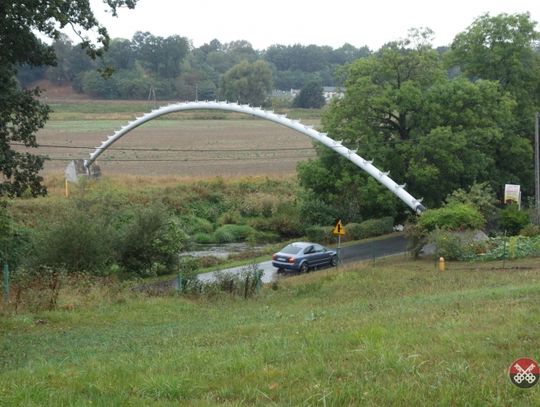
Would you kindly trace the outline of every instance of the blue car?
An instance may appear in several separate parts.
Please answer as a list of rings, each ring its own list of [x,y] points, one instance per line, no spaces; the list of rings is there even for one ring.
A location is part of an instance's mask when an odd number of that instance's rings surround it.
[[[327,265],[336,266],[338,260],[336,251],[328,249],[321,245],[316,243],[302,242],[296,242],[288,245],[272,256],[272,265],[278,269],[278,273],[289,270],[305,273],[314,268]]]

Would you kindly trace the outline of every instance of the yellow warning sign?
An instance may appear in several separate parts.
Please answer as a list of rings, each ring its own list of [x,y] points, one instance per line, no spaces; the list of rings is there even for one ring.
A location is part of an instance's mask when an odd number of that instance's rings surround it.
[[[341,220],[339,219],[334,228],[332,232],[335,235],[345,235],[345,229],[342,224]]]

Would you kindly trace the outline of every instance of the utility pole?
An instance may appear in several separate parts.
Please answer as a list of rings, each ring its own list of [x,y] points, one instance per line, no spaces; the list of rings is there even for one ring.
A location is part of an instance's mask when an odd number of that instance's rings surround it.
[[[535,119],[535,207],[536,211],[535,212],[536,224],[540,226],[540,161],[539,152],[540,148],[539,135],[539,114],[540,113],[536,112]]]

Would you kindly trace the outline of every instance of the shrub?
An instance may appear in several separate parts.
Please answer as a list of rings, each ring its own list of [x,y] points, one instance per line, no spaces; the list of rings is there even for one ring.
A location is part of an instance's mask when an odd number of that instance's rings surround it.
[[[244,216],[252,217],[256,216],[260,216],[269,217],[274,213],[280,202],[280,197],[269,193],[259,192],[247,195],[242,201],[240,205],[240,213]]]
[[[332,242],[335,239],[332,233],[333,227],[331,226],[312,226],[307,228],[306,229],[306,235],[308,240],[313,242],[326,243]]]
[[[533,224],[529,224],[520,230],[519,235],[525,236],[528,237],[532,237],[540,235],[540,226]]]
[[[304,220],[300,217],[299,213],[294,203],[283,203],[278,206],[272,216],[270,224],[272,226],[272,230],[277,232],[283,237],[296,237],[304,234],[305,224]]]
[[[441,208],[428,210],[426,211],[419,217],[418,224],[422,229],[429,232],[435,230],[436,228],[452,230],[481,229],[485,223],[485,219],[477,209],[467,204],[457,203],[453,203]]]
[[[113,228],[91,217],[88,212],[79,210],[76,208],[72,208],[64,214],[63,219],[47,223],[42,223],[36,228],[32,237],[32,256],[27,263],[30,267],[36,268],[40,266],[46,266],[54,268],[64,268],[68,273],[79,272],[90,272],[96,274],[103,274],[108,265],[114,262],[115,254],[113,248],[113,242],[117,234]]]
[[[370,219],[360,223],[357,227],[353,225],[352,230],[355,236],[354,239],[361,239],[383,235],[389,233],[393,232],[393,217],[385,217],[384,218],[374,219]],[[346,227],[345,229],[348,235],[350,232]]]
[[[525,212],[520,210],[517,205],[513,204],[507,206],[501,211],[499,220],[501,228],[506,231],[510,235],[517,235],[521,229],[523,229],[530,222],[528,214]]]
[[[122,231],[117,247],[119,254],[119,263],[127,272],[145,276],[167,273],[174,271],[178,260],[178,254],[186,244],[188,238],[179,226],[162,205],[156,205],[138,209],[132,222],[126,225]]]
[[[200,232],[205,233],[212,233],[214,229],[214,225],[209,221],[205,219],[192,215],[188,215],[180,217],[179,224],[183,231],[189,235],[196,234]]]
[[[243,223],[242,218],[239,212],[235,210],[231,211],[228,211],[219,216],[218,221],[217,219],[217,224],[221,226],[229,224],[239,224]]]
[[[30,234],[28,230],[16,223],[8,209],[8,203],[0,200],[0,268],[4,260],[14,269],[25,256],[28,249],[30,238]]]
[[[216,240],[214,234],[204,233],[196,233],[193,239],[196,243],[201,244],[209,244],[216,243]]]
[[[220,243],[228,243],[244,241],[250,237],[255,235],[256,231],[248,225],[239,225],[227,224],[218,228],[214,233],[215,240]]]
[[[330,225],[335,219],[339,217],[338,213],[335,208],[327,204],[320,199],[309,194],[305,194],[305,196],[301,196],[299,211],[300,216],[306,224],[313,225]]]
[[[467,204],[474,207],[479,210],[482,215],[487,219],[493,217],[496,211],[496,206],[497,200],[491,186],[486,182],[481,183],[475,183],[471,185],[468,191],[461,189],[457,189],[447,196],[446,201],[448,205],[459,203]]]
[[[435,258],[443,257],[447,260],[461,260],[464,256],[464,249],[460,238],[454,233],[453,233],[446,230],[436,229],[431,232],[428,238],[428,242],[435,244],[435,250],[434,254]]]

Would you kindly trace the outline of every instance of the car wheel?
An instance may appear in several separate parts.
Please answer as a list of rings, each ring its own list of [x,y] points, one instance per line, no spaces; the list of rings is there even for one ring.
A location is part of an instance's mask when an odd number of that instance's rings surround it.
[[[330,262],[331,266],[333,266],[333,267],[337,266],[337,261],[338,263],[337,256],[332,256]]]
[[[300,267],[300,273],[307,273],[309,271],[309,267],[307,263],[308,262],[304,262]]]

